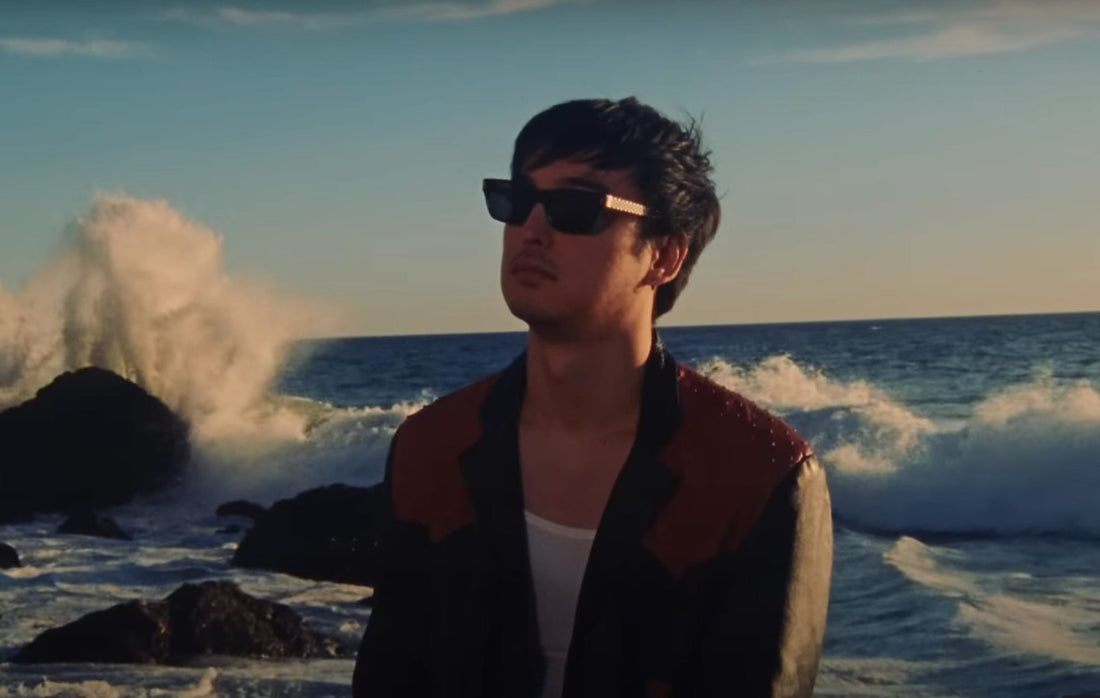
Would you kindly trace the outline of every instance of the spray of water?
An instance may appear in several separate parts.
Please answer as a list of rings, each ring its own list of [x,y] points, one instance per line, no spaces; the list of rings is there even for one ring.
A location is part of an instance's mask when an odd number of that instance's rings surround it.
[[[122,196],[101,196],[67,231],[66,238],[54,261],[16,293],[0,290],[0,409],[24,400],[63,371],[92,365],[111,370],[142,386],[189,420],[197,441],[265,435],[300,439],[307,425],[300,413],[266,397],[283,361],[288,343],[299,336],[329,331],[338,319],[335,313],[314,303],[290,299],[265,285],[228,277],[222,266],[222,237],[183,216],[167,203]]]
[[[828,463],[846,471],[868,474],[894,472],[898,460],[920,445],[922,438],[936,430],[931,421],[914,414],[871,383],[861,380],[842,382],[831,378],[821,371],[801,367],[790,356],[778,355],[767,358],[752,366],[741,367],[716,358],[705,363],[699,369],[713,380],[787,417]]]

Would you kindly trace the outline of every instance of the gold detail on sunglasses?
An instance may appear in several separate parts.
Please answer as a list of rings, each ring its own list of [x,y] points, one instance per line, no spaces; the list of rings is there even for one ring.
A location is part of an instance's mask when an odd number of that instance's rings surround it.
[[[646,216],[646,207],[642,204],[609,194],[605,196],[605,207],[609,209],[639,216]]]

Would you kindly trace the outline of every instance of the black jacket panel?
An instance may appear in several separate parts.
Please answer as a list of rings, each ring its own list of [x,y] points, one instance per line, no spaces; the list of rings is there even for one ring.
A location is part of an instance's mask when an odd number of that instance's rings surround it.
[[[581,584],[565,677],[565,698],[631,696],[810,696],[821,654],[832,562],[831,514],[824,472],[804,442],[787,426],[748,401],[683,368],[658,343],[647,365],[638,436],[606,503]],[[383,569],[355,671],[355,696],[537,696],[544,674],[524,523],[518,448],[518,416],[525,388],[525,355],[502,373],[444,398],[409,418],[395,437],[385,475],[391,506],[384,510]]]

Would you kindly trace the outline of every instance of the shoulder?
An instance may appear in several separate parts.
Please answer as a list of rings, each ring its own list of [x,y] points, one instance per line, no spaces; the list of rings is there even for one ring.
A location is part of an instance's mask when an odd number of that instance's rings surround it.
[[[748,476],[754,473],[783,475],[792,467],[812,454],[810,447],[791,426],[745,397],[721,386],[689,368],[680,365],[677,370],[680,407],[680,425],[666,451],[670,457],[669,466],[683,476],[693,469],[711,467]]]
[[[737,550],[787,476],[812,458],[811,448],[789,425],[743,396],[726,389],[694,371],[681,366],[677,370],[680,421],[677,429],[661,454],[661,461],[678,479],[675,494],[666,504],[646,540],[647,544],[670,571],[679,574],[724,550]]]
[[[399,428],[399,448],[413,448],[413,441],[421,448],[441,448],[472,444],[480,436],[480,413],[481,407],[500,374],[492,374],[440,398],[408,417]]]
[[[407,418],[394,436],[391,456],[390,473],[394,514],[399,519],[417,521],[428,524],[434,539],[463,522],[470,514],[460,467],[460,455],[481,438],[481,408],[500,374],[494,374],[442,397]]]

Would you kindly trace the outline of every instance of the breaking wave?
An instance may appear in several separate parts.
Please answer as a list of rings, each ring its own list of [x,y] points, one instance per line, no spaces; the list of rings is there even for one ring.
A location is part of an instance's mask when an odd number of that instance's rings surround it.
[[[835,512],[842,523],[889,534],[930,533],[988,536],[1047,534],[1100,538],[1100,431],[1100,392],[1090,382],[1059,383],[1046,376],[1004,390],[981,401],[961,429],[946,429],[915,413],[880,389],[866,381],[842,382],[800,365],[787,356],[774,356],[746,368],[715,359],[703,364],[700,370],[717,381],[783,416],[809,441],[828,468]]]
[[[268,390],[283,364],[290,340],[332,329],[339,318],[333,310],[315,303],[289,298],[267,285],[228,276],[223,269],[223,239],[213,231],[184,217],[167,203],[122,196],[102,196],[71,225],[54,260],[15,294],[0,288],[0,409],[27,399],[61,372],[93,365],[110,370],[142,386],[189,420],[200,443],[230,435],[267,435],[300,438],[309,425],[301,413],[268,399]]]
[[[885,560],[912,581],[954,600],[957,605],[956,621],[974,637],[1016,652],[1021,651],[1087,665],[1100,665],[1100,651],[1092,634],[1100,619],[1097,609],[1097,592],[1093,589],[1078,590],[1073,593],[1063,592],[1053,597],[1048,592],[1045,602],[1007,591],[1005,577],[1018,573],[996,574],[987,569],[978,575],[959,568],[967,562],[960,551],[932,547],[910,537],[902,537],[884,555]]]

